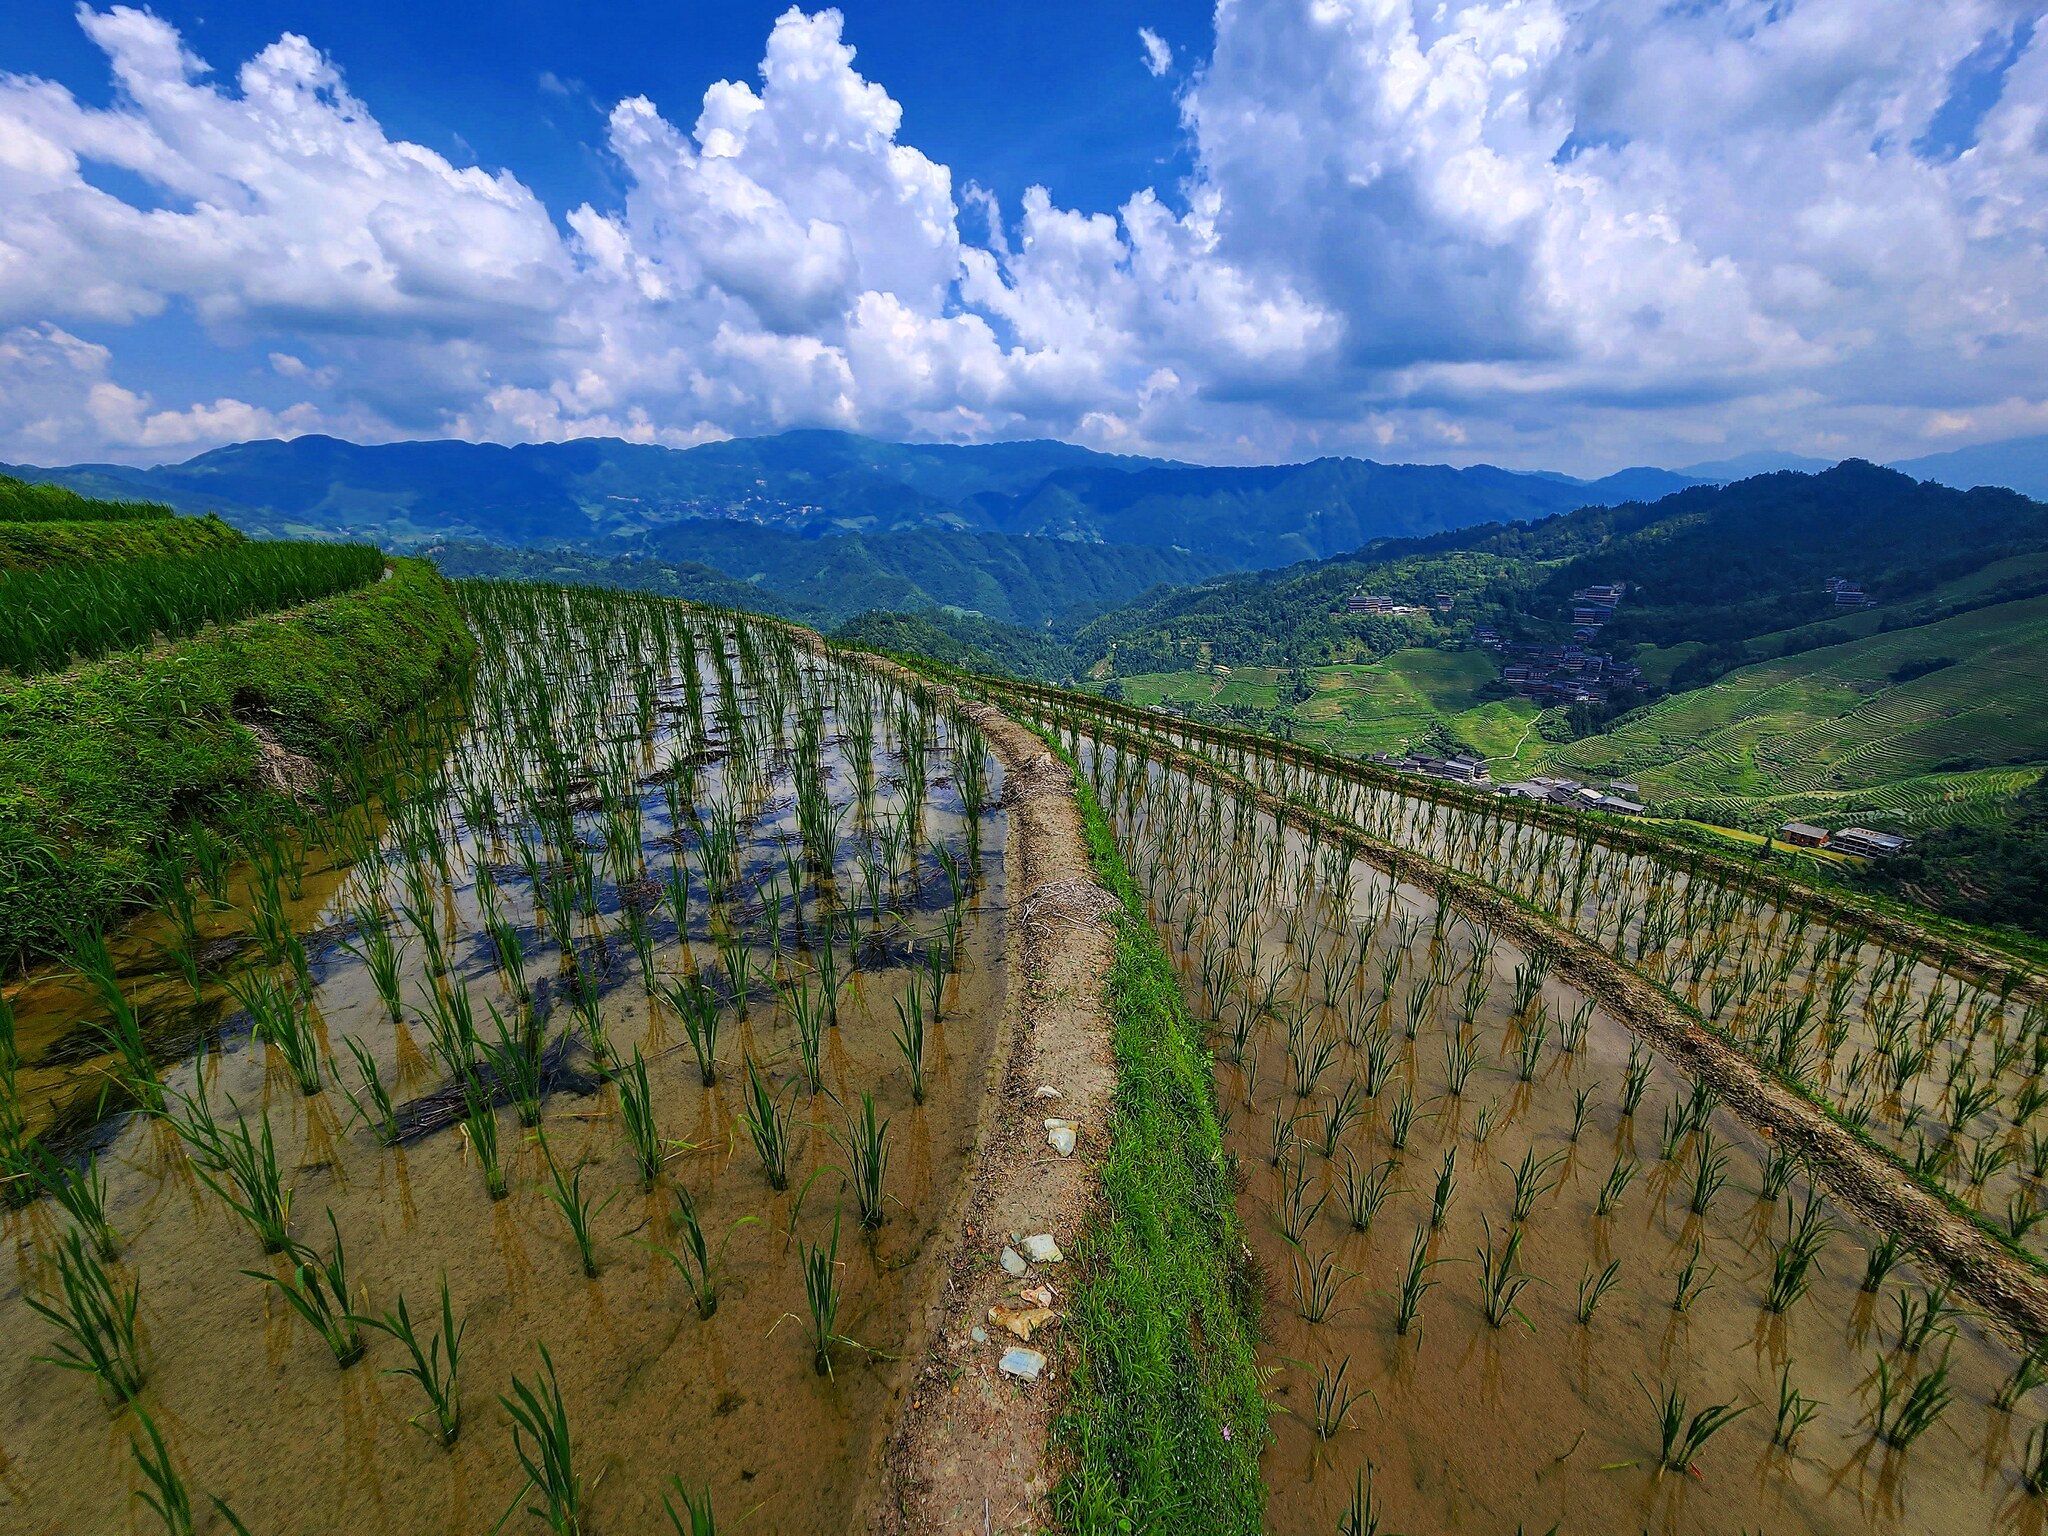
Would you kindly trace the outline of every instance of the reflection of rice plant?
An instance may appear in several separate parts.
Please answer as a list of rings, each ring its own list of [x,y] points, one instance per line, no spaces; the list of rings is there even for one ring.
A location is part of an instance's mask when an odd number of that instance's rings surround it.
[[[428,1398],[433,1428],[422,1422],[428,1414],[418,1415],[407,1421],[431,1436],[444,1448],[453,1445],[459,1434],[461,1417],[458,1378],[461,1341],[467,1323],[455,1321],[445,1270],[440,1280],[441,1328],[426,1347],[422,1346],[402,1294],[395,1311],[378,1318],[363,1317],[360,1321],[400,1342],[411,1358],[410,1365],[388,1368],[382,1374],[405,1376],[416,1382]]]
[[[884,1118],[878,1122],[872,1092],[863,1090],[860,1117],[849,1116],[840,1142],[848,1163],[848,1181],[855,1191],[861,1226],[871,1229],[880,1226],[884,1218],[884,1185],[889,1156],[886,1137],[890,1122]]]
[[[67,1231],[57,1247],[58,1290],[39,1296],[23,1293],[26,1304],[61,1332],[56,1355],[37,1357],[44,1362],[91,1376],[113,1402],[132,1400],[144,1381],[137,1330],[138,1288],[134,1282],[118,1283],[87,1249],[79,1231]]]
[[[1611,1260],[1596,1277],[1589,1268],[1579,1284],[1575,1309],[1575,1316],[1581,1325],[1590,1325],[1599,1303],[1618,1281],[1621,1266],[1619,1260]]]
[[[1651,1396],[1658,1418],[1661,1441],[1659,1469],[1681,1471],[1689,1467],[1705,1444],[1716,1434],[1748,1410],[1747,1406],[1738,1407],[1727,1403],[1708,1405],[1687,1419],[1685,1399],[1674,1386],[1665,1386],[1661,1397]]]
[[[543,1519],[556,1536],[578,1536],[582,1529],[583,1484],[573,1467],[573,1445],[565,1407],[552,1361],[544,1344],[538,1347],[544,1367],[531,1385],[515,1375],[511,1395],[498,1398],[513,1422],[514,1447],[527,1481],[511,1508],[530,1492],[538,1496],[539,1502],[528,1506],[529,1512]]]
[[[724,1254],[733,1234],[742,1226],[760,1221],[759,1217],[747,1216],[735,1221],[713,1252],[702,1228],[694,1200],[687,1188],[679,1183],[675,1186],[680,1243],[675,1249],[658,1243],[648,1244],[672,1264],[684,1281],[700,1318],[708,1319],[716,1313],[724,1279]]]
[[[1890,1360],[1879,1358],[1875,1380],[1876,1402],[1872,1414],[1873,1429],[1878,1439],[1895,1449],[1902,1451],[1942,1417],[1954,1396],[1948,1385],[1949,1361],[1946,1354],[1934,1368],[1907,1383],[1902,1372],[1894,1373]]]
[[[248,1277],[274,1287],[287,1303],[319,1334],[332,1352],[338,1366],[346,1368],[362,1358],[365,1348],[359,1325],[362,1320],[354,1313],[349,1301],[345,1251],[332,1209],[327,1212],[334,1243],[330,1255],[324,1259],[304,1246],[293,1242],[286,1250],[288,1270],[286,1278],[254,1270],[242,1271]]]

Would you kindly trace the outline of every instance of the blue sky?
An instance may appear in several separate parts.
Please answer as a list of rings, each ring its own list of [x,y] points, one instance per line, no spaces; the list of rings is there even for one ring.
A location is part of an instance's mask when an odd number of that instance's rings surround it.
[[[324,430],[364,439],[442,435],[518,440],[604,433],[679,444],[804,424],[955,441],[1047,434],[1104,447],[1234,462],[1341,452],[1593,471],[1762,450],[1889,457],[2048,429],[2048,36],[2037,0],[1715,0],[1676,8],[1655,0],[1290,0],[981,7],[862,3],[808,13],[767,4],[159,4],[147,10],[11,0],[0,23],[0,459],[175,459],[239,437]]]

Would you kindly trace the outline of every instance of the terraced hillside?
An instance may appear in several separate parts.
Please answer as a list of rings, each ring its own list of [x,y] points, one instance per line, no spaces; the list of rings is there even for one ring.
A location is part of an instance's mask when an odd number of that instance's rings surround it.
[[[0,480],[0,965],[11,966],[67,928],[89,929],[152,892],[218,834],[239,837],[287,813],[328,780],[344,755],[369,749],[393,720],[420,709],[466,666],[472,647],[445,583],[421,562],[388,562],[374,546],[250,541],[214,518],[179,518],[160,505],[89,502],[65,492]]]

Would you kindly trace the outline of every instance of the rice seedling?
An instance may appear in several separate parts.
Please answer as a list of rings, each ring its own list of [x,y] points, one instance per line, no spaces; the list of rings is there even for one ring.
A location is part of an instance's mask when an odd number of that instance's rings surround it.
[[[1728,1403],[1709,1405],[1687,1418],[1687,1402],[1674,1386],[1666,1386],[1660,1396],[1650,1395],[1648,1387],[1642,1387],[1656,1409],[1660,1437],[1659,1470],[1687,1471],[1709,1440],[1748,1410],[1747,1404],[1739,1407]]]
[[[622,1121],[627,1142],[640,1175],[642,1189],[651,1191],[660,1174],[665,1158],[655,1122],[651,1091],[644,1058],[636,1045],[630,1064],[617,1076]]]
[[[829,1245],[799,1244],[800,1265],[802,1270],[813,1346],[813,1362],[816,1375],[827,1376],[832,1374],[830,1347],[836,1340],[835,1330],[842,1297],[837,1258],[840,1224],[840,1213],[836,1209]]]
[[[1702,1264],[1702,1245],[1696,1238],[1692,1245],[1686,1262],[1680,1269],[1675,1280],[1672,1310],[1681,1315],[1685,1315],[1704,1293],[1711,1288],[1718,1271],[1717,1266]]]
[[[1728,1183],[1728,1154],[1714,1146],[1711,1132],[1703,1129],[1695,1146],[1690,1175],[1688,1209],[1695,1215],[1706,1215],[1715,1196]]]
[[[1762,1168],[1759,1192],[1760,1198],[1774,1202],[1783,1195],[1801,1164],[1801,1158],[1796,1151],[1773,1147],[1767,1152]]]
[[[102,933],[94,927],[73,932],[67,941],[72,971],[96,992],[107,1016],[91,1026],[113,1063],[109,1087],[118,1090],[148,1114],[160,1114],[165,1107],[164,1092],[138,1016],[119,981],[117,968]]]
[[[1511,1167],[1513,1178],[1513,1197],[1511,1205],[1511,1222],[1518,1226],[1527,1220],[1537,1200],[1545,1192],[1544,1181],[1553,1168],[1565,1158],[1564,1149],[1557,1149],[1539,1160],[1532,1149],[1525,1153],[1520,1165]]]
[[[549,1179],[542,1192],[562,1217],[576,1246],[583,1275],[588,1279],[596,1279],[600,1273],[591,1225],[618,1195],[616,1190],[594,1205],[581,1189],[583,1166],[579,1163],[566,1177],[544,1133],[537,1137]]]
[[[17,1022],[10,1002],[0,994],[0,1202],[12,1208],[26,1205],[34,1198],[36,1187],[30,1156],[32,1142],[23,1113],[18,1078],[21,1062],[17,1041]]]
[[[1428,1229],[1417,1227],[1397,1295],[1396,1334],[1404,1337],[1420,1324],[1422,1303],[1428,1290],[1439,1283],[1428,1277],[1428,1271],[1447,1260],[1427,1256]]]
[[[1954,1331],[1951,1319],[1958,1311],[1949,1302],[1949,1286],[1946,1282],[1917,1295],[1909,1291],[1902,1291],[1895,1297],[1898,1337],[1896,1348],[1904,1355],[1915,1354],[1934,1338],[1952,1336]]]
[[[463,1086],[464,1110],[462,1129],[469,1148],[476,1156],[484,1175],[488,1197],[494,1201],[505,1199],[510,1191],[500,1157],[499,1129],[494,1103],[473,1079],[465,1078]]]
[[[60,1240],[54,1256],[58,1272],[57,1290],[37,1295],[24,1291],[23,1299],[30,1308],[60,1331],[55,1355],[35,1357],[40,1361],[90,1376],[114,1405],[133,1399],[145,1381],[137,1328],[139,1288],[135,1282],[118,1283],[87,1247],[82,1233],[72,1228]]]
[[[2038,1347],[2024,1354],[1993,1395],[1992,1404],[1999,1412],[2010,1412],[2023,1397],[2048,1380],[2048,1359]]]
[[[1520,1227],[1511,1227],[1505,1242],[1496,1247],[1489,1220],[1482,1217],[1484,1237],[1478,1256],[1480,1267],[1482,1312],[1491,1327],[1499,1330],[1511,1319],[1518,1320],[1533,1333],[1534,1325],[1516,1303],[1518,1295],[1535,1278],[1520,1267],[1520,1255],[1523,1233]]]
[[[1328,1190],[1317,1191],[1310,1199],[1311,1180],[1303,1159],[1297,1155],[1281,1163],[1280,1196],[1274,1205],[1279,1228],[1291,1243],[1299,1244],[1309,1225],[1328,1199]]]
[[[2022,1455],[2020,1471],[2020,1483],[2027,1493],[2038,1497],[2048,1492],[2048,1424],[2036,1428],[2029,1433]]]
[[[342,1092],[350,1104],[355,1118],[371,1128],[386,1145],[395,1142],[397,1135],[397,1119],[395,1107],[388,1090],[383,1082],[375,1059],[361,1040],[353,1035],[345,1035],[343,1043],[355,1066],[359,1087],[353,1090],[343,1085]]]
[[[106,1214],[107,1186],[98,1158],[89,1154],[81,1168],[75,1169],[51,1155],[40,1143],[30,1142],[25,1155],[32,1181],[72,1218],[102,1261],[111,1262],[120,1254],[120,1240]]]
[[[1596,1214],[1609,1216],[1618,1208],[1624,1194],[1640,1169],[1640,1161],[1619,1150],[1596,1199]]]
[[[804,1078],[812,1095],[819,1093],[823,1087],[821,1052],[823,1030],[826,1023],[826,1010],[819,996],[808,987],[786,986],[781,993],[798,1030],[799,1058]]]
[[[1433,1191],[1430,1224],[1431,1231],[1440,1229],[1443,1224],[1455,1189],[1457,1148],[1453,1146],[1446,1149]]]
[[[1415,1104],[1412,1092],[1405,1083],[1389,1114],[1388,1127],[1389,1144],[1397,1153],[1405,1151],[1414,1119]]]
[[[293,989],[281,984],[275,977],[257,972],[230,985],[230,990],[251,1018],[253,1033],[277,1050],[290,1068],[302,1094],[310,1096],[323,1090],[319,1043],[303,998]]]
[[[716,1055],[721,1011],[715,994],[694,974],[680,979],[663,982],[659,989],[681,1021],[697,1061],[702,1085],[708,1088],[716,1083]]]
[[[1372,1464],[1368,1459],[1363,1468],[1354,1471],[1354,1485],[1349,1501],[1338,1522],[1338,1536],[1379,1536],[1382,1518],[1372,1485]]]
[[[658,1243],[649,1243],[653,1250],[669,1261],[683,1279],[700,1319],[710,1319],[717,1311],[724,1280],[724,1255],[734,1233],[742,1226],[760,1223],[760,1218],[748,1215],[733,1222],[714,1250],[703,1231],[695,1201],[686,1187],[678,1183],[675,1187],[680,1245],[674,1248]]]
[[[267,1115],[259,1115],[260,1137],[252,1132],[232,1096],[228,1106],[237,1113],[231,1129],[223,1129],[215,1120],[202,1091],[185,1102],[188,1120],[174,1123],[192,1156],[199,1178],[256,1234],[266,1254],[284,1253],[290,1243],[289,1228],[292,1190],[283,1180]]]
[[[1821,1203],[1817,1194],[1810,1193],[1804,1205],[1797,1212],[1787,1209],[1787,1238],[1774,1249],[1771,1275],[1765,1292],[1765,1308],[1772,1313],[1782,1314],[1806,1294],[1810,1287],[1809,1272],[1818,1269],[1818,1258],[1837,1229],[1821,1215]]]
[[[1898,1234],[1887,1232],[1877,1239],[1868,1250],[1865,1270],[1859,1289],[1866,1294],[1878,1294],[1887,1277],[1896,1266],[1903,1254],[1903,1240]]]
[[[884,1187],[889,1156],[886,1140],[890,1122],[886,1117],[878,1122],[872,1092],[863,1089],[861,1111],[858,1119],[849,1115],[839,1142],[847,1160],[847,1177],[854,1190],[862,1228],[873,1230],[884,1221]]]
[[[1875,1437],[1893,1449],[1903,1451],[1942,1418],[1953,1399],[1953,1391],[1948,1385],[1949,1361],[1946,1355],[1930,1370],[1907,1382],[1902,1372],[1894,1372],[1890,1361],[1880,1356],[1875,1373],[1875,1401],[1871,1416]]]
[[[1818,1412],[1822,1405],[1819,1400],[1803,1395],[1790,1383],[1790,1361],[1781,1370],[1772,1442],[1774,1446],[1790,1450],[1802,1430]]]
[[[545,1521],[554,1536],[581,1536],[584,1490],[580,1476],[575,1472],[572,1434],[552,1359],[543,1343],[539,1348],[543,1368],[531,1384],[514,1375],[511,1394],[498,1398],[513,1423],[514,1450],[527,1481],[498,1522],[500,1528],[522,1499],[532,1493],[539,1501],[527,1506],[528,1512]]]
[[[1596,1277],[1589,1268],[1579,1284],[1574,1314],[1581,1326],[1590,1326],[1599,1303],[1618,1281],[1621,1267],[1619,1260],[1610,1260]]]
[[[1326,1362],[1317,1367],[1312,1389],[1312,1408],[1310,1424],[1318,1440],[1328,1441],[1341,1429],[1349,1427],[1348,1415],[1352,1407],[1361,1402],[1375,1400],[1369,1389],[1352,1390],[1346,1382],[1350,1360],[1348,1353],[1333,1368]],[[1291,1361],[1291,1363],[1307,1368],[1304,1362]]]
[[[899,1024],[893,1038],[909,1072],[913,1103],[922,1105],[925,1098],[925,1024],[920,999],[913,991],[894,1002]]]
[[[772,1190],[782,1191],[788,1188],[790,1144],[790,1116],[788,1111],[749,1056],[746,1060],[746,1093],[741,1118],[754,1145]]]
[[[1361,1233],[1369,1232],[1374,1221],[1389,1192],[1389,1184],[1395,1165],[1391,1158],[1374,1166],[1369,1172],[1361,1173],[1354,1159],[1347,1152],[1341,1184],[1344,1211],[1352,1229]]]
[[[342,940],[343,948],[363,962],[391,1023],[402,1022],[403,1012],[401,991],[404,945],[403,937],[395,938],[374,907],[363,905],[353,911],[354,933]]]
[[[440,1279],[441,1322],[439,1331],[423,1347],[402,1293],[395,1310],[380,1317],[360,1317],[361,1324],[386,1334],[405,1348],[411,1363],[386,1369],[381,1373],[413,1379],[428,1399],[428,1410],[406,1421],[446,1448],[453,1445],[460,1434],[461,1416],[459,1373],[461,1342],[468,1320],[458,1323],[454,1316],[445,1270]]]
[[[1624,1088],[1620,1103],[1621,1116],[1624,1120],[1632,1118],[1646,1091],[1652,1067],[1652,1057],[1639,1041],[1632,1041],[1624,1078]]]
[[[701,1487],[693,1492],[679,1476],[670,1476],[669,1491],[682,1501],[682,1513],[678,1512],[668,1493],[663,1494],[663,1506],[676,1536],[716,1536],[717,1529],[709,1487]]]
[[[1568,1142],[1577,1144],[1590,1117],[1590,1102],[1601,1086],[1595,1083],[1582,1086],[1574,1090],[1574,1105],[1572,1122],[1568,1135]]]
[[[288,1305],[319,1334],[332,1353],[338,1366],[344,1369],[361,1359],[366,1349],[361,1333],[361,1321],[350,1303],[345,1251],[333,1210],[326,1212],[334,1241],[326,1259],[294,1241],[285,1251],[288,1272],[284,1278],[265,1272],[244,1269],[243,1275],[275,1288]]]

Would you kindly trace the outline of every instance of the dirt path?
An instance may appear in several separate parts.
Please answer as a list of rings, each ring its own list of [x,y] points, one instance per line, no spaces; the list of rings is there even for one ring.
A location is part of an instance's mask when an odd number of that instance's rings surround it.
[[[1375,839],[1356,826],[1277,798],[1207,759],[1149,737],[1133,739],[1113,729],[1103,733],[1112,743],[1143,747],[1151,758],[1255,801],[1261,808],[1301,829],[1353,845],[1367,860],[1412,885],[1431,891],[1447,884],[1452,904],[1522,947],[1541,946],[1554,956],[1552,972],[1596,997],[1606,1009],[1674,1063],[1713,1088],[1727,1107],[1772,1140],[1796,1148],[1838,1203],[1871,1225],[1900,1235],[1919,1255],[1954,1278],[1959,1292],[2030,1346],[2048,1338],[2048,1288],[2037,1272],[1922,1187],[1891,1159],[1868,1146],[1623,963],[1568,929],[1545,920],[1489,885],[1434,863],[1416,852]]]

